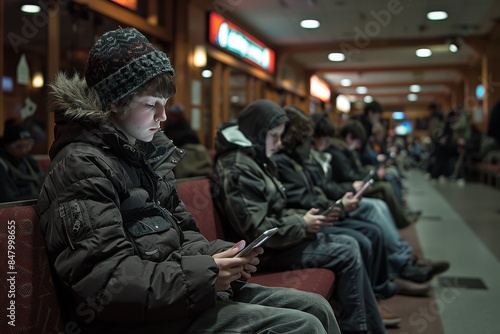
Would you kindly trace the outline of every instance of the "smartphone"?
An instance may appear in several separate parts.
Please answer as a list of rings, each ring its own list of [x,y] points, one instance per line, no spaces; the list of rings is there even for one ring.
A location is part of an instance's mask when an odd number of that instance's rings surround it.
[[[237,254],[233,257],[243,257],[245,256],[255,248],[256,248],[262,245],[273,235],[278,231],[277,227],[273,228],[265,231],[257,238],[249,244]]]
[[[374,183],[374,180],[372,179],[368,180],[370,181],[365,182],[361,188],[354,194],[353,198],[356,199],[361,196],[364,191],[372,184]]]
[[[366,176],[362,179],[363,183],[369,182],[369,180],[373,178],[376,173],[376,170],[375,169],[371,169]]]
[[[329,207],[324,211],[321,213],[319,214],[325,216],[326,216],[331,213],[331,212],[335,210],[335,208],[340,206],[340,204],[336,204],[338,203],[334,204]]]

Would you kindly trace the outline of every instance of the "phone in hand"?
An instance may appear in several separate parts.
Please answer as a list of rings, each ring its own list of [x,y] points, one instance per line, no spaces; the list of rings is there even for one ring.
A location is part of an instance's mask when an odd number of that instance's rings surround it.
[[[341,205],[336,203],[332,205],[326,209],[326,210],[319,214],[325,216],[326,216],[330,214],[332,212],[336,210],[336,208],[341,207],[339,206]]]
[[[355,199],[359,198],[362,194],[370,185],[374,183],[374,181],[375,180],[371,179],[369,180],[363,184],[363,185],[353,196],[354,200]]]
[[[376,173],[376,170],[375,169],[371,169],[368,173],[362,180],[363,184],[364,184],[374,177]]]
[[[259,237],[258,237],[233,257],[244,257],[254,249],[262,245],[273,235],[278,231],[277,227],[264,231]]]

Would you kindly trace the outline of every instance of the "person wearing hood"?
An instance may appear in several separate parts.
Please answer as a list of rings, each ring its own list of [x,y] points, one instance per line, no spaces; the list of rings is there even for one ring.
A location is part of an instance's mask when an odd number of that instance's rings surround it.
[[[34,158],[29,153],[33,146],[34,140],[30,132],[21,125],[16,123],[12,118],[5,122],[5,127],[4,134],[0,141],[0,203],[24,200],[37,198],[40,187],[43,177],[43,173],[41,168]]]
[[[250,241],[269,228],[278,227],[278,231],[265,245],[266,250],[259,266],[260,271],[277,271],[311,267],[327,268],[335,272],[336,278],[333,297],[340,307],[338,322],[343,333],[385,333],[368,277],[363,266],[358,246],[355,240],[349,236],[328,234],[321,232],[325,227],[332,225],[332,221],[338,217],[338,212],[324,217],[317,208],[295,209],[288,208],[285,188],[276,177],[278,171],[270,158],[277,153],[281,143],[281,138],[288,120],[281,107],[269,100],[256,100],[239,113],[236,123],[222,125],[217,132],[213,185],[219,212],[234,234]]]
[[[55,140],[50,150],[51,166],[38,197],[38,207],[41,229],[46,241],[49,260],[54,273],[54,281],[64,307],[65,327],[84,333],[211,333],[234,332],[283,333],[327,333],[335,324],[334,315],[321,297],[291,289],[270,288],[245,282],[256,269],[263,248],[257,248],[244,257],[234,257],[244,245],[243,241],[235,244],[219,240],[208,242],[200,233],[195,221],[179,198],[172,170],[184,154],[160,130],[160,123],[166,121],[165,104],[175,93],[174,71],[167,56],[152,44],[137,29],[127,28],[107,32],[98,39],[90,51],[84,78],[59,74],[52,86],[51,104],[56,119]]]

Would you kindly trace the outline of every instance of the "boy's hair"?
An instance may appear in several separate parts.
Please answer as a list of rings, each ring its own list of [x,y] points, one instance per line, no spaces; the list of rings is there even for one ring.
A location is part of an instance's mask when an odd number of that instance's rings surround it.
[[[335,134],[335,128],[333,123],[327,114],[321,113],[317,113],[319,114],[313,114],[311,118],[315,124],[313,137],[317,138],[322,137],[333,137]]]
[[[365,115],[368,115],[369,111],[371,111],[375,113],[382,113],[383,109],[381,105],[377,101],[373,101],[365,105],[364,112]]]
[[[366,134],[365,130],[363,126],[359,121],[355,120],[349,120],[341,129],[341,134],[340,132],[341,137],[345,139],[348,134],[350,134],[353,139],[358,139],[365,143],[366,139]]]
[[[117,107],[123,111],[124,113],[128,112],[131,106],[131,102],[135,95],[142,92],[147,90],[151,90],[151,94],[155,96],[167,99],[175,95],[176,91],[176,87],[174,78],[172,74],[167,73],[167,74],[160,75],[154,78],[144,86],[140,88],[128,95],[123,98],[116,103]]]
[[[282,139],[282,143],[286,150],[291,150],[295,149],[298,145],[302,143],[303,139],[312,137],[314,130],[314,124],[312,121],[303,111],[296,107],[291,105],[289,106],[285,106],[283,109],[289,119],[289,123],[287,123],[285,131]]]

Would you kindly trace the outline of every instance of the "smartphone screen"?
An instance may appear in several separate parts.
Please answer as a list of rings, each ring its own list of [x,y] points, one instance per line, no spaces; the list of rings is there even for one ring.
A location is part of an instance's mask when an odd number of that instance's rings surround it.
[[[372,184],[374,183],[374,180],[372,179],[368,180],[370,181],[365,182],[358,192],[352,197],[355,199],[356,199],[361,196],[364,191]]]
[[[266,241],[279,230],[278,229],[277,227],[264,231],[258,238],[257,238],[249,244],[242,250],[237,254],[236,253],[235,257],[243,257],[249,253],[252,250],[264,244],[265,240]]]

